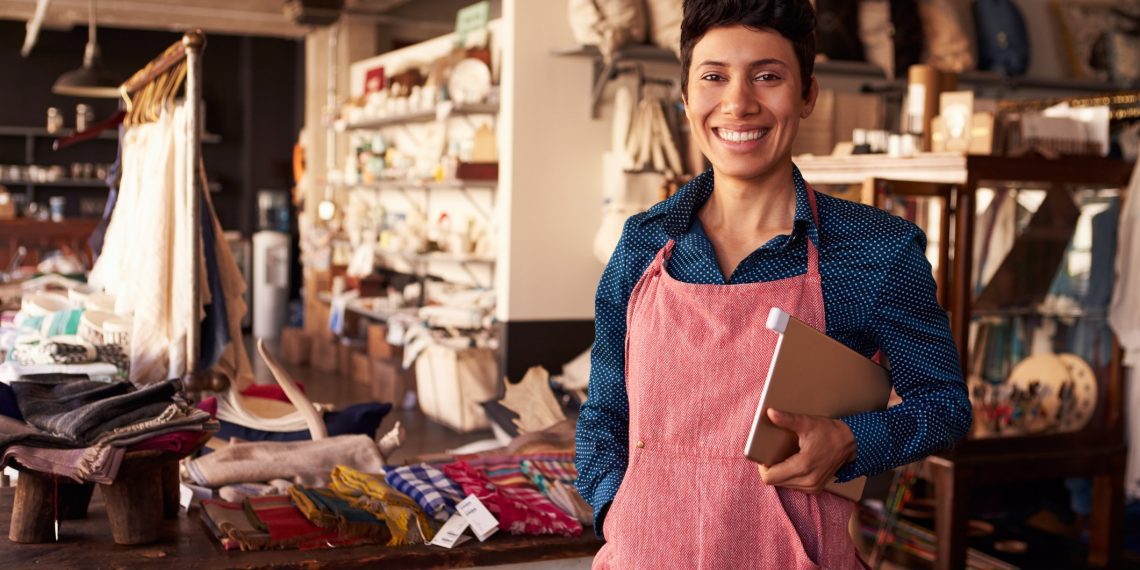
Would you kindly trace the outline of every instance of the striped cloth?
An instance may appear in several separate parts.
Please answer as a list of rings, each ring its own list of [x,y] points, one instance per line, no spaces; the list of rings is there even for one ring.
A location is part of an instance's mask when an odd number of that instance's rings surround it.
[[[455,512],[456,506],[464,497],[463,490],[446,476],[440,470],[425,463],[391,468],[386,469],[386,482],[395,489],[413,498],[428,515],[437,520],[445,521]]]
[[[512,534],[538,535],[543,534],[556,534],[568,536],[579,536],[583,529],[579,521],[561,510],[529,484],[505,486],[496,485],[479,468],[461,461],[443,466],[443,472],[461,486],[465,492],[476,495],[499,521],[500,528]]]
[[[541,474],[546,480],[557,480],[564,483],[573,484],[576,480],[578,475],[571,455],[568,459],[556,459],[558,460],[525,458],[520,461],[520,466],[524,472],[535,473]]]

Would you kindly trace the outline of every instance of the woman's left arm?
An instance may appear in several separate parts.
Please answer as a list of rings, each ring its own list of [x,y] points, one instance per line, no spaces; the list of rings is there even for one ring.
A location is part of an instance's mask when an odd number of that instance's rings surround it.
[[[972,410],[947,315],[937,300],[937,289],[925,251],[925,236],[915,227],[915,235],[899,252],[888,270],[870,318],[872,339],[888,359],[893,387],[903,402],[884,411],[869,412],[841,418],[851,430],[856,440],[856,459],[838,469],[836,476],[840,482],[884,471],[919,460],[939,450],[948,448],[967,434],[972,422]]]

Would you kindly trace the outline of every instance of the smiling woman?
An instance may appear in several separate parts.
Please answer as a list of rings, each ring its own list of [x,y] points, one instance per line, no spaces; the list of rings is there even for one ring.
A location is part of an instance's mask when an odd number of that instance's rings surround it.
[[[814,16],[809,0],[685,0],[681,36],[685,112],[695,141],[713,166],[665,201],[629,219],[598,288],[589,398],[581,410],[577,434],[578,488],[595,509],[597,532],[608,540],[594,562],[595,567],[774,568],[860,568],[864,565],[846,531],[854,503],[821,490],[832,480],[846,481],[913,462],[964,437],[972,418],[956,351],[925,255],[925,237],[916,226],[879,210],[814,193],[790,159],[800,121],[811,114],[819,88],[813,76]],[[771,422],[798,435],[799,452],[779,464],[755,467],[742,453],[777,337],[763,325],[771,307],[779,307],[866,356],[880,353],[891,362],[891,380],[902,404],[837,419],[770,410]],[[671,537],[673,549],[660,549],[659,536]]]

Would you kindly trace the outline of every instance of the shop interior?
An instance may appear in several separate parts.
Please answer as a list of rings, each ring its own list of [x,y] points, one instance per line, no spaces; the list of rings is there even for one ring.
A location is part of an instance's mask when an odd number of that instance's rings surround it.
[[[628,218],[669,197],[709,165],[690,135],[681,95],[679,49],[682,0],[9,0],[0,5],[0,467],[0,560],[51,567],[195,565],[214,567],[587,568],[603,542],[594,534],[592,510],[575,487],[575,419],[588,395],[595,289]],[[796,138],[792,160],[816,191],[887,210],[922,227],[939,298],[951,324],[975,417],[970,434],[954,448],[868,479],[849,532],[871,568],[1140,568],[1140,425],[1130,371],[1140,360],[1140,177],[1140,3],[1134,0],[816,0],[819,98]]]

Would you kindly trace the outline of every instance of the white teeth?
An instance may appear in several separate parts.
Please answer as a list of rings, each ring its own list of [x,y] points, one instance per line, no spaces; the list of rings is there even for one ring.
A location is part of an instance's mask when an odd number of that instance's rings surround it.
[[[734,131],[721,128],[717,128],[716,131],[719,138],[729,142],[745,142],[759,139],[768,133],[768,129],[762,129],[750,131]]]

